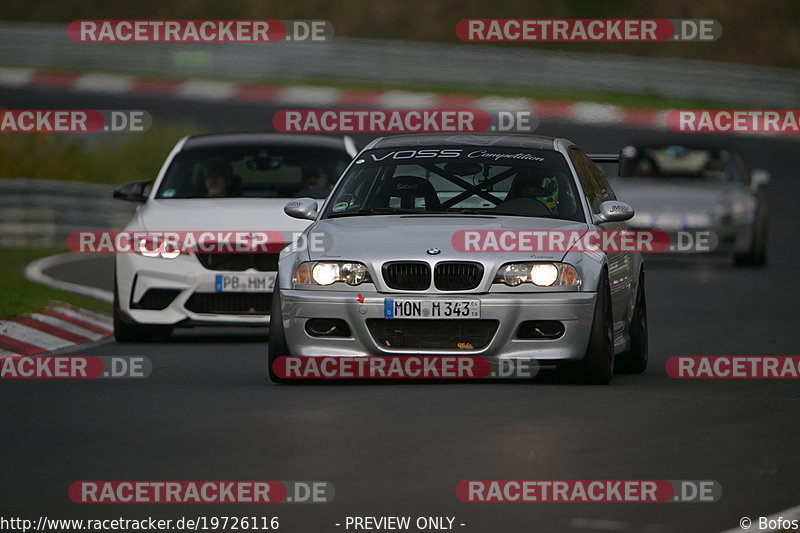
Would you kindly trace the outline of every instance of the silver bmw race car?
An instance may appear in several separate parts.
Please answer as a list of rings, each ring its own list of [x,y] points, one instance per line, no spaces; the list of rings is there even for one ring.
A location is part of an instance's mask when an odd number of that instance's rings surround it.
[[[282,250],[272,306],[269,339],[269,378],[276,382],[284,380],[272,367],[280,356],[343,356],[462,355],[483,356],[495,363],[502,359],[527,359],[546,366],[556,365],[570,381],[608,384],[615,370],[640,373],[648,366],[647,323],[643,260],[638,252],[592,251],[561,246],[532,248],[511,241],[533,231],[576,234],[604,230],[623,230],[634,209],[617,200],[602,171],[569,140],[534,136],[412,135],[376,139],[357,155],[321,208],[311,197],[290,201],[284,209],[289,216],[315,221],[304,231],[304,238],[321,246],[290,246]]]

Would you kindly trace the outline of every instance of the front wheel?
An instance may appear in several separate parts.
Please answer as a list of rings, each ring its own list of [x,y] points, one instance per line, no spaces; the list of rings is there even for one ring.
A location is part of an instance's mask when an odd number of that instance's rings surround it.
[[[589,384],[608,384],[613,377],[614,367],[613,320],[611,298],[607,272],[604,270],[598,284],[598,291],[590,338],[585,355],[583,360],[565,365],[562,369],[567,380],[571,382]]]
[[[744,266],[755,267],[762,267],[766,265],[767,237],[767,231],[766,220],[756,224],[753,230],[752,242],[749,250],[745,253],[736,253],[734,256],[734,265],[738,267]]]
[[[648,329],[645,288],[644,281],[644,273],[641,272],[634,310],[631,320],[630,329],[630,348],[625,352],[617,356],[616,361],[616,368],[619,373],[638,374],[642,373],[646,370],[648,363]]]

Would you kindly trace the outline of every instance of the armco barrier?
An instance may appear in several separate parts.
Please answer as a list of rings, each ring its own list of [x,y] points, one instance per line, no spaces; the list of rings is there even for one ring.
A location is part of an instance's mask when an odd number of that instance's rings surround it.
[[[67,236],[71,231],[117,229],[124,226],[133,214],[136,205],[112,199],[113,185],[95,184],[67,181],[20,178],[0,178],[0,247],[47,246],[64,245]]]
[[[157,74],[175,76],[225,77],[246,80],[322,78],[402,83],[444,84],[448,86],[525,87],[655,94],[668,97],[703,99],[715,102],[730,102],[755,106],[800,107],[800,71],[787,69],[705,61],[696,61],[575,52],[547,51],[527,48],[469,43],[433,43],[335,37],[327,42],[223,43],[181,44],[161,43],[105,43],[101,45],[73,42],[67,37],[66,24],[3,22],[0,26],[0,66],[42,69],[70,69]]]

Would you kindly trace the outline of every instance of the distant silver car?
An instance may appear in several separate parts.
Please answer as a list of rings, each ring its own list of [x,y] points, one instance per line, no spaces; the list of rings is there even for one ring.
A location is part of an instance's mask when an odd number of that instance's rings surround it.
[[[470,253],[456,248],[453,235],[462,230],[536,230],[579,231],[622,228],[634,209],[616,199],[601,170],[569,140],[530,136],[395,136],[375,140],[356,156],[320,210],[313,198],[292,201],[284,208],[289,216],[316,221],[305,230],[305,236],[322,235],[326,246],[323,250],[287,248],[281,253],[269,334],[269,378],[281,382],[272,365],[279,356],[334,356],[431,354],[484,356],[494,363],[503,358],[534,360],[541,365],[557,365],[571,381],[606,384],[612,379],[616,363],[618,371],[643,372],[647,365],[647,322],[643,262],[639,253],[564,251]]]
[[[622,151],[619,166],[620,177],[610,179],[620,198],[636,207],[636,216],[628,223],[632,228],[662,230],[674,235],[680,231],[709,231],[713,233],[717,253],[733,253],[735,265],[763,266],[766,261],[767,239],[767,208],[765,188],[770,178],[769,173],[763,170],[750,170],[741,154],[733,148],[656,144],[625,147]]]

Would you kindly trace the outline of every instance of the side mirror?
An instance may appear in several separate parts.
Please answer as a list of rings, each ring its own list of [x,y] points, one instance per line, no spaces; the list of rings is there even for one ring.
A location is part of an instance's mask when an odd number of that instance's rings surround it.
[[[753,191],[755,191],[767,185],[770,181],[770,175],[768,171],[761,169],[754,169],[751,174],[751,187]]]
[[[311,220],[315,220],[318,215],[318,211],[319,207],[316,201],[311,198],[305,197],[289,201],[284,207],[284,213],[293,218]]]
[[[594,223],[599,224],[610,222],[620,222],[628,220],[634,216],[634,209],[627,203],[619,201],[606,201],[600,204],[600,212],[594,215]]]
[[[148,199],[147,187],[153,183],[152,180],[139,180],[124,183],[116,187],[113,193],[113,198],[135,202],[144,202]]]

